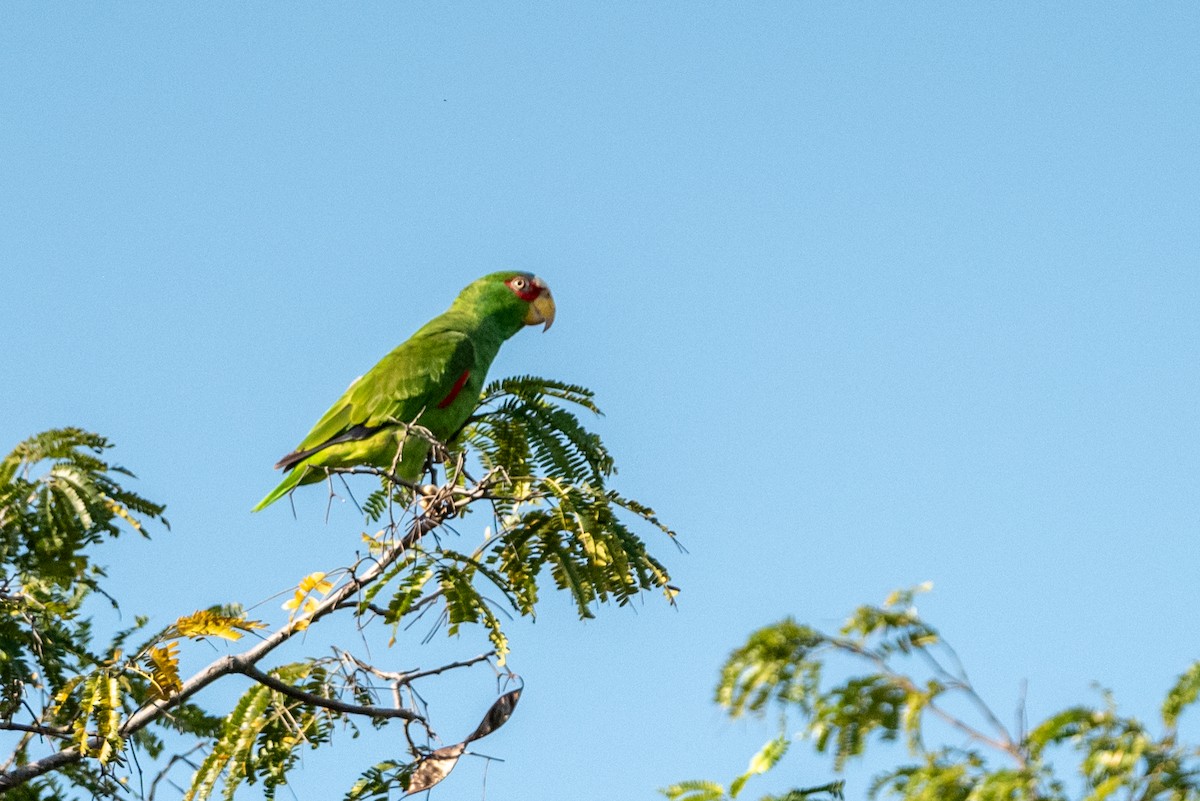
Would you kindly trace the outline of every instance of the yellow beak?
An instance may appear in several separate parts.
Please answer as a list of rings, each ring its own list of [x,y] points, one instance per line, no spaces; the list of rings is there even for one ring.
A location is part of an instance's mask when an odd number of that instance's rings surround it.
[[[528,311],[523,321],[527,325],[544,324],[544,330],[548,330],[554,321],[556,309],[550,290],[543,285],[540,294],[529,303]]]

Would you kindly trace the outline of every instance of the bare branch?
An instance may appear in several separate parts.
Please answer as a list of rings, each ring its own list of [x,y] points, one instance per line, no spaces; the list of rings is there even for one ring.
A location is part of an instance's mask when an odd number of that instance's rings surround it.
[[[384,671],[359,659],[351,654],[345,652],[341,652],[341,658],[352,663],[359,669],[385,680],[395,682],[397,686],[409,684],[419,679],[449,671],[454,669],[471,666],[490,659],[497,654],[492,650],[467,659],[447,664],[433,669],[422,671],[418,669],[406,672]]]
[[[7,721],[0,723],[0,730],[4,730],[25,732],[36,735],[40,735],[52,737],[70,737],[71,733],[70,729],[63,727],[52,727],[40,725],[30,725]]]
[[[327,468],[330,474],[347,475],[371,475],[384,478],[395,485],[402,486],[408,489],[419,492],[422,486],[418,483],[402,478],[389,470],[366,466],[354,467]]]
[[[972,739],[1000,751],[1012,754],[1024,765],[1024,760],[1015,752],[1011,742],[1003,741],[990,737],[942,709],[933,702],[928,702],[927,708],[948,724],[962,732]]]
[[[414,720],[424,722],[424,718],[414,711],[408,709],[355,705],[311,693],[295,687],[252,666],[248,665],[242,668],[239,672],[255,681],[292,698],[308,704],[347,714],[361,715],[373,718]]]
[[[433,669],[422,671],[416,671],[404,674],[400,680],[404,684],[408,684],[418,679],[440,674],[447,671],[458,668],[467,667],[489,659],[495,655],[495,651],[490,651],[465,660],[451,663]]]

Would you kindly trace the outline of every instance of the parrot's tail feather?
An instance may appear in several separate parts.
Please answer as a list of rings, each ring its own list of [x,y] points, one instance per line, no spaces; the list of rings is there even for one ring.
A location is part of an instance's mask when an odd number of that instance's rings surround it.
[[[369,426],[362,424],[358,424],[314,447],[310,448],[297,450],[284,456],[275,465],[275,469],[290,469],[312,455],[333,445],[346,442],[367,439],[381,430],[382,426]]]
[[[322,446],[318,446],[317,448],[295,451],[288,454],[281,458],[274,466],[275,469],[279,469],[288,470],[306,458],[319,450]]]
[[[306,475],[310,472],[308,469],[298,469],[291,472],[282,480],[280,484],[258,503],[251,511],[256,512],[260,511],[290,492],[297,486],[301,484]]]

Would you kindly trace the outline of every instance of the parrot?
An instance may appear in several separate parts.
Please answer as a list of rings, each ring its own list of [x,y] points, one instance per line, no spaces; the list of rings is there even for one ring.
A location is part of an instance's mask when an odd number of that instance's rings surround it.
[[[406,435],[408,424],[420,425],[441,442],[450,440],[467,421],[480,396],[488,370],[502,343],[526,326],[542,324],[547,331],[555,319],[556,304],[545,282],[529,272],[505,271],[483,276],[463,289],[447,311],[433,319],[379,361],[372,369],[353,381],[293,451],[281,458],[274,468],[286,471],[285,477],[252,511],[260,511],[301,485],[318,482],[328,475],[325,469],[368,465],[387,470],[407,481],[416,481],[423,471],[431,443],[419,434]]]

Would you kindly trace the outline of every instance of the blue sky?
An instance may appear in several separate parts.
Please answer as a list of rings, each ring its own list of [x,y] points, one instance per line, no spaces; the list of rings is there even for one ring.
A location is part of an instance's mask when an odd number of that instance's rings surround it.
[[[1199,656],[1196,565],[1200,563],[1200,56],[1200,9],[1189,3],[1145,4],[365,4],[6,4],[0,16],[0,311],[10,342],[0,397],[0,447],[52,425],[82,425],[111,437],[145,494],[168,503],[172,531],[104,554],[127,612],[155,609],[162,622],[210,602],[262,600],[310,571],[342,565],[357,544],[356,514],[339,507],[325,525],[321,491],[256,516],[247,511],[277,480],[270,468],[349,382],[486,271],[523,267],[544,276],[558,299],[559,320],[549,333],[522,332],[504,348],[492,374],[542,373],[594,387],[607,414],[597,425],[618,458],[620,489],[655,506],[683,535],[690,554],[657,544],[683,591],[677,611],[650,597],[637,612],[609,608],[585,625],[552,600],[536,623],[512,624],[513,662],[528,690],[511,724],[488,740],[487,798],[654,798],[653,788],[687,777],[728,778],[772,731],[772,723],[727,723],[709,701],[720,660],[751,629],[785,615],[832,627],[854,606],[925,579],[936,585],[921,607],[954,643],[997,709],[1011,710],[1026,679],[1031,718],[1088,697],[1091,680],[1113,688],[1127,711],[1150,719],[1169,680]],[[323,799],[343,790],[358,767],[390,754],[345,738],[329,755],[308,756],[296,798]],[[824,762],[791,756],[774,786],[825,782]],[[446,798],[481,794],[482,766],[464,762],[442,791]],[[470,729],[490,693],[487,679],[446,732]],[[852,777],[851,796],[892,756],[880,754]],[[382,655],[402,667],[434,659],[409,650]]]

